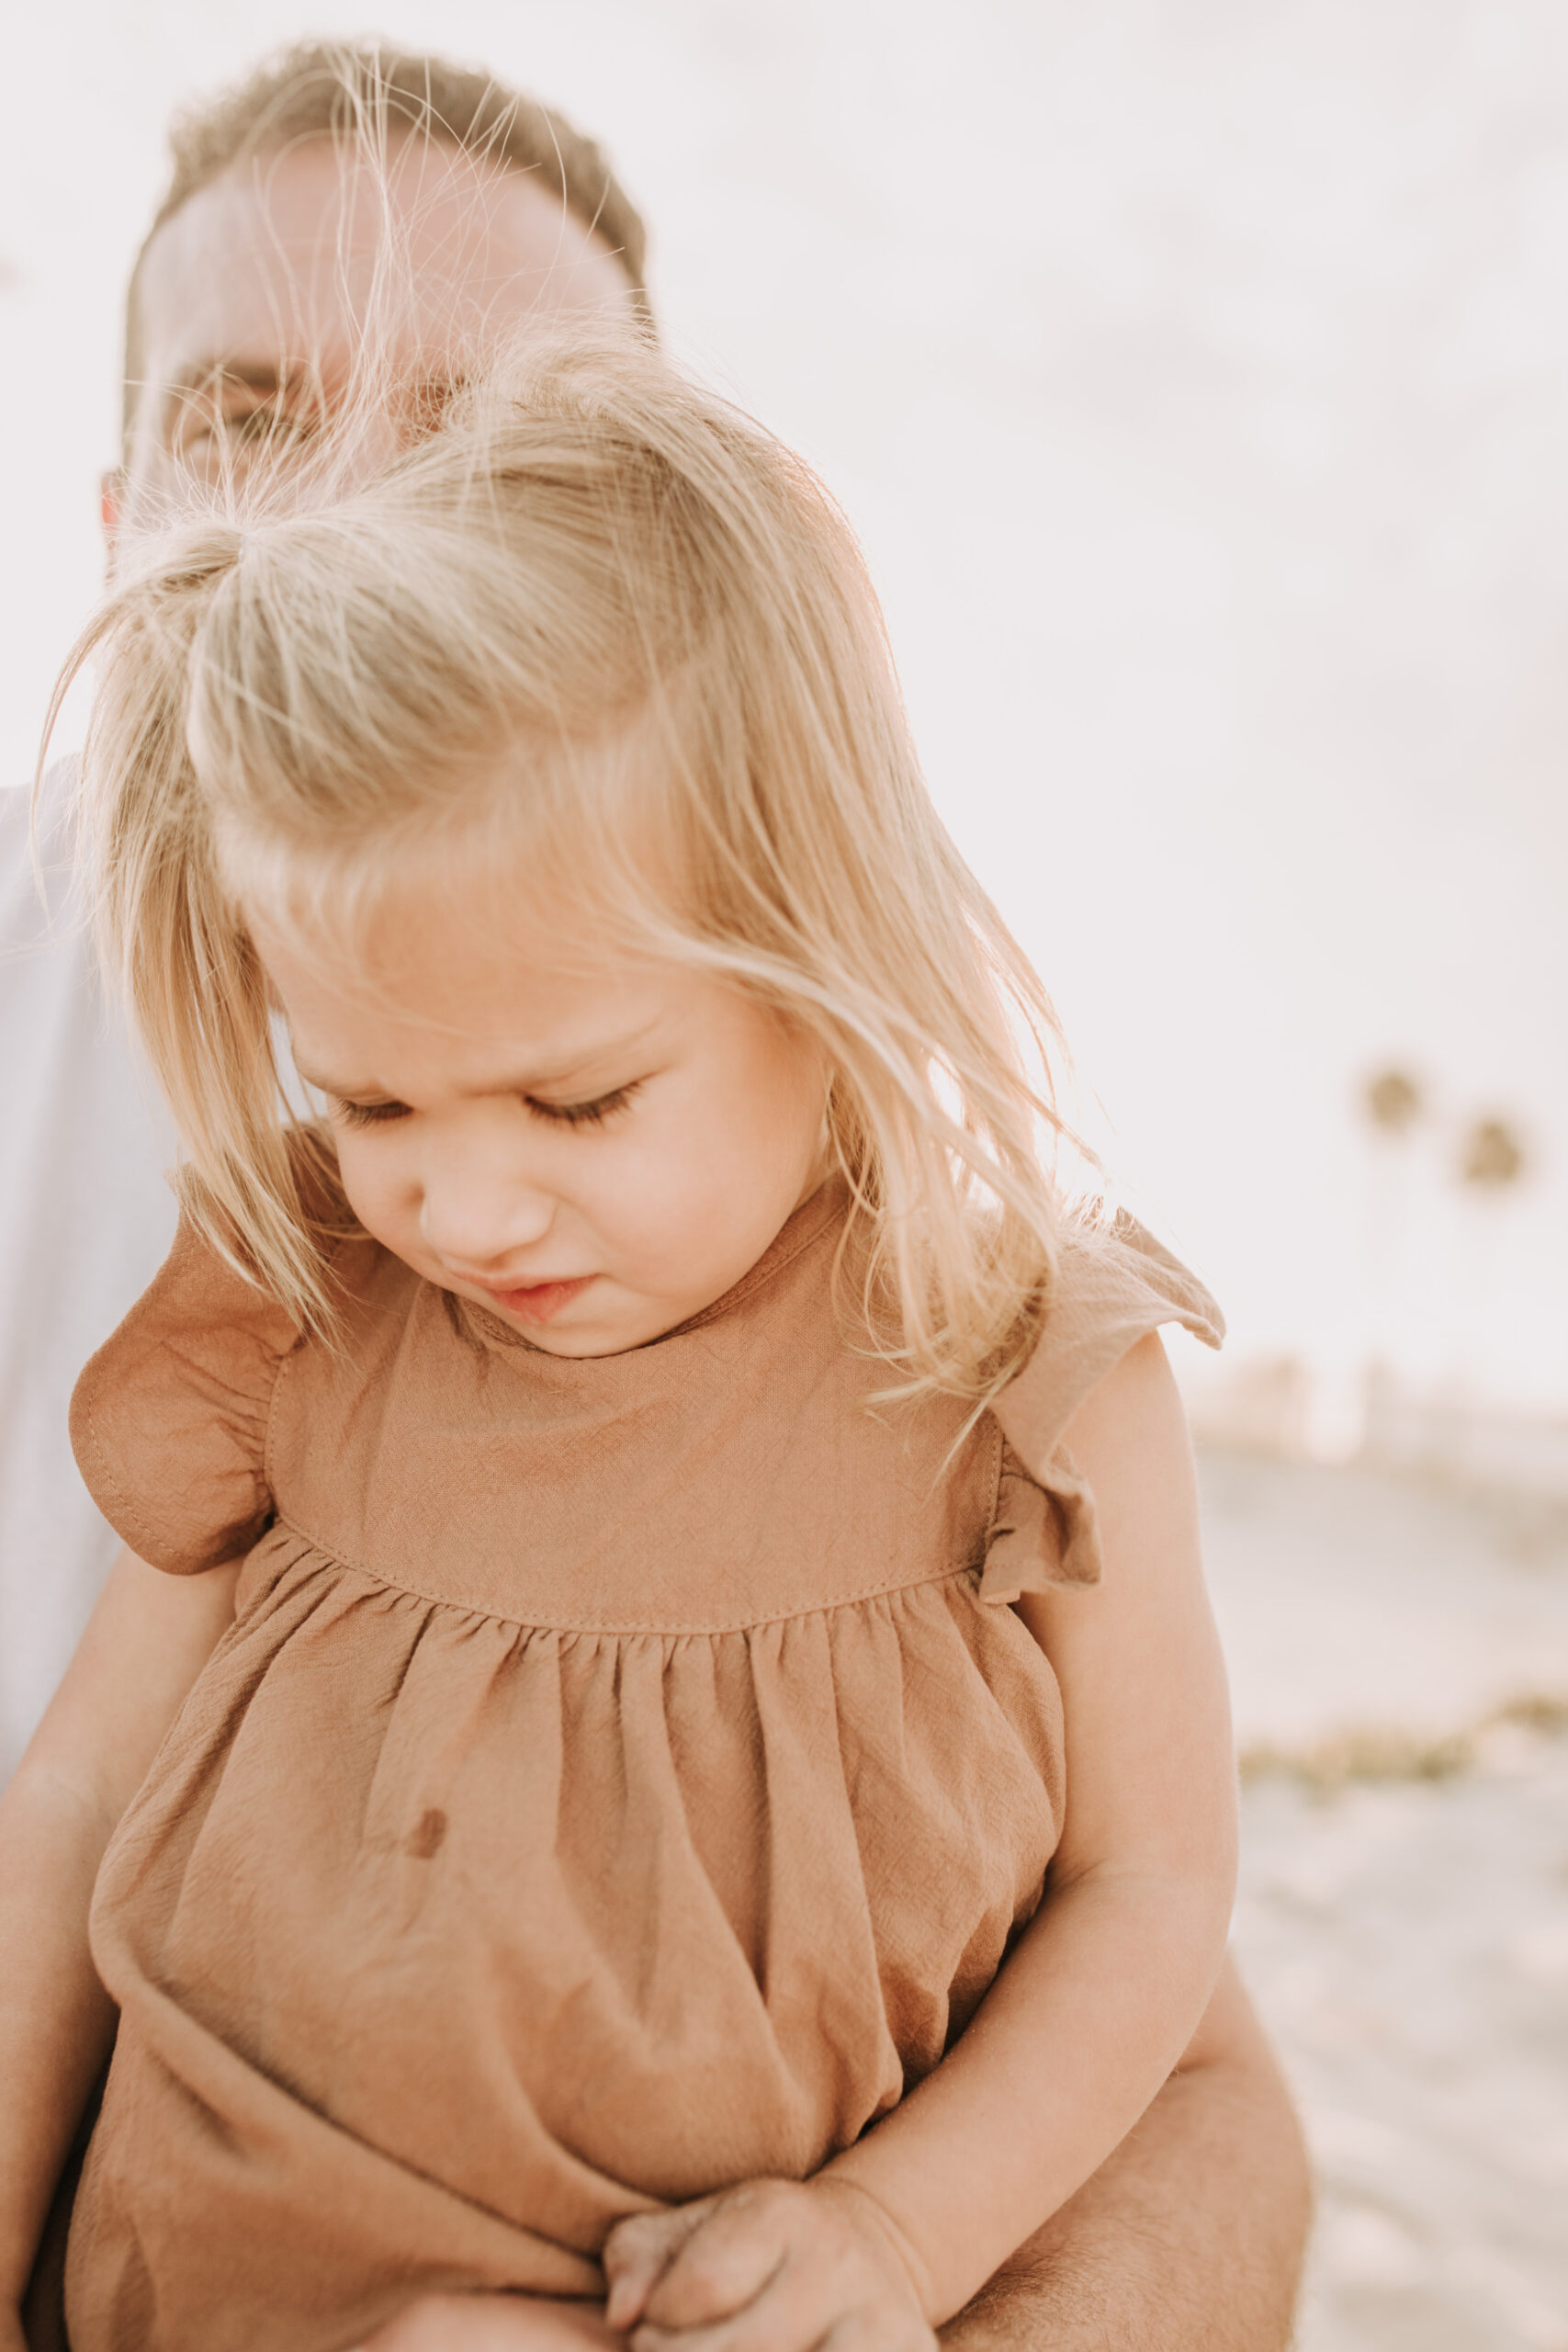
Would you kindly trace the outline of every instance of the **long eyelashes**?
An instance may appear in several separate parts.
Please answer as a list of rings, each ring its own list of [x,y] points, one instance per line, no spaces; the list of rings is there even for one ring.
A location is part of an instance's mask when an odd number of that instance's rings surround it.
[[[524,1097],[529,1111],[553,1124],[576,1125],[602,1125],[627,1107],[638,1090],[640,1080],[600,1097],[579,1103],[547,1103],[533,1097]]]
[[[602,1096],[580,1102],[558,1103],[525,1095],[522,1098],[529,1113],[547,1123],[559,1125],[602,1125],[627,1108],[644,1082],[639,1080]],[[409,1115],[408,1106],[397,1102],[358,1103],[334,1098],[334,1110],[341,1123],[348,1128],[366,1128],[395,1121]]]
[[[363,1128],[383,1124],[407,1115],[407,1106],[398,1102],[358,1103],[333,1097],[333,1102],[334,1114],[342,1125],[350,1128]]]

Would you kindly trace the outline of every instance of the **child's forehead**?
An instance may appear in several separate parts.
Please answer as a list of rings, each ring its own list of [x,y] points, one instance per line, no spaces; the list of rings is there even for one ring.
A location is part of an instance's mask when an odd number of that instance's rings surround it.
[[[305,839],[220,822],[217,841],[220,870],[276,986],[281,961],[327,975],[333,987],[424,1005],[434,1019],[522,1000],[539,1004],[629,981],[651,964],[691,962],[690,866],[660,810],[659,749],[645,743],[646,727],[634,718],[567,752],[518,741],[471,757],[446,781],[430,779],[433,808],[402,823],[384,823],[357,842]],[[572,772],[565,789],[552,771],[562,764]],[[648,789],[627,792],[626,777],[634,773]]]
[[[576,770],[607,773],[609,791],[554,792],[549,758],[526,741],[510,741],[456,773],[445,807],[408,826],[385,826],[356,845],[299,842],[231,827],[219,832],[220,864],[293,1034],[297,1057],[344,1072],[349,1065],[414,1057],[545,1066],[581,1062],[692,1011],[697,983],[716,963],[694,924],[688,862],[660,812],[660,794],[618,791],[629,773],[654,777],[660,756],[635,717],[574,751]],[[534,785],[535,808],[518,813],[515,775]]]
[[[392,1066],[441,1071],[450,1083],[483,1085],[500,1066],[543,1079],[649,1046],[700,1015],[701,976],[675,958],[619,949],[589,934],[567,911],[555,926],[532,917],[511,929],[434,900],[383,909],[356,942],[325,940],[253,917],[252,931],[267,976],[288,1021],[296,1056],[306,1074],[337,1091],[384,1079]]]

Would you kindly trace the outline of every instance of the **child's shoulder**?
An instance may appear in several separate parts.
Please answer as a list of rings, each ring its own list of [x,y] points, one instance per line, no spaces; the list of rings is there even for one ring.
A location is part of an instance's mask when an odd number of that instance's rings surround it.
[[[1179,1324],[1213,1349],[1222,1344],[1225,1324],[1217,1304],[1198,1278],[1124,1210],[1110,1221],[1081,1214],[1066,1219],[1060,1235],[1056,1278],[1036,1346],[1023,1370],[1003,1393],[1001,1416],[1014,1442],[1055,1441],[1080,1405],[1140,1339],[1167,1324]]]
[[[1224,1329],[1222,1312],[1203,1284],[1134,1218],[1122,1212],[1111,1222],[1086,1216],[1068,1217],[1060,1235],[1055,1281],[1035,1346],[1021,1371],[991,1402],[1004,1442],[998,1516],[985,1574],[986,1598],[1009,1601],[1045,1585],[1090,1584],[1100,1579],[1100,1561],[1093,1499],[1064,1441],[1077,1412],[1138,1341],[1167,1324],[1179,1324],[1213,1349],[1221,1346]]]
[[[265,1464],[268,1417],[280,1364],[309,1337],[292,1317],[213,1238],[208,1223],[187,1200],[168,1258],[146,1291],[85,1367],[73,1391],[70,1419],[73,1447],[83,1476],[98,1507],[129,1545],[154,1565],[175,1573],[193,1573],[233,1556],[257,1540],[273,1515]],[[303,1136],[291,1138],[290,1155],[305,1217],[332,1267],[334,1286],[346,1305],[370,1285],[386,1254],[358,1233],[320,1154]]]

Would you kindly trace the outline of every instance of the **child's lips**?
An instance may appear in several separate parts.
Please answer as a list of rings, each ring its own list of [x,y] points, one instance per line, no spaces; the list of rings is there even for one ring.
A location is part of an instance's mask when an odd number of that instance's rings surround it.
[[[495,1304],[522,1321],[540,1326],[550,1321],[589,1286],[594,1276],[541,1281],[511,1286],[484,1285]]]

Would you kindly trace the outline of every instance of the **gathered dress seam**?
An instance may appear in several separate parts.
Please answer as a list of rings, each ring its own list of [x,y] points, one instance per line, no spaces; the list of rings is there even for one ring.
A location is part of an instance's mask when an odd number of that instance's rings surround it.
[[[442,1595],[348,1557],[278,1510],[268,1537],[290,1536],[317,1555],[326,1566],[372,1585],[440,1609],[449,1609],[524,1631],[611,1637],[655,1637],[673,1640],[700,1639],[760,1631],[771,1625],[829,1614],[857,1604],[980,1577],[981,1565],[961,1564],[938,1572],[845,1592],[820,1601],[718,1624],[669,1624],[624,1623],[563,1623],[524,1617],[460,1595]]]

